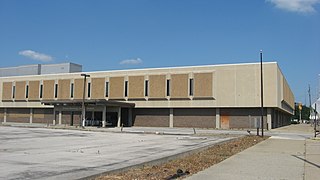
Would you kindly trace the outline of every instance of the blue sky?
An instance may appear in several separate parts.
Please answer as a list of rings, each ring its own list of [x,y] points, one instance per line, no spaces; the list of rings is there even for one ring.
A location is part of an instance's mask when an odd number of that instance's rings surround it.
[[[85,71],[138,68],[217,64],[249,62],[259,62],[259,50],[263,48],[264,56],[264,61],[277,61],[288,81],[295,95],[297,101],[305,103],[307,99],[307,88],[310,83],[313,99],[318,96],[320,67],[320,0],[189,0],[106,0],[100,1],[66,0],[32,0],[28,1],[0,0],[0,56],[1,62],[0,67],[23,65],[27,64],[73,62],[82,64]]]

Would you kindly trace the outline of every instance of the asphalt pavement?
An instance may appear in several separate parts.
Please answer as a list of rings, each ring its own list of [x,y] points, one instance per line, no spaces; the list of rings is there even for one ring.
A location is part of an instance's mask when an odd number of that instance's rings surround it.
[[[94,176],[107,172],[119,170],[131,167],[142,166],[147,163],[156,163],[163,162],[176,157],[214,144],[233,139],[238,136],[218,136],[198,137],[186,135],[162,135],[160,132],[156,133],[136,133],[138,132],[129,133],[99,132],[84,130],[56,129],[0,126],[0,179],[76,179]]]

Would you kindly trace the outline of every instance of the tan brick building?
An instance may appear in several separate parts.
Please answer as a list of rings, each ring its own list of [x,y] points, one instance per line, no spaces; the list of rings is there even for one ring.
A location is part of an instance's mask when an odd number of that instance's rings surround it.
[[[253,128],[255,120],[260,117],[260,63],[255,63],[242,64],[216,65],[144,69],[86,72],[89,76],[85,85],[86,91],[85,95],[86,115],[89,124],[100,126],[144,126],[167,127],[191,127],[214,128]],[[2,123],[11,122],[80,125],[81,113],[81,107],[84,85],[84,78],[78,73],[62,73],[58,74],[0,77],[0,119]],[[264,111],[265,127],[274,128],[289,124],[291,116],[294,110],[294,95],[276,62],[263,63],[264,83]]]

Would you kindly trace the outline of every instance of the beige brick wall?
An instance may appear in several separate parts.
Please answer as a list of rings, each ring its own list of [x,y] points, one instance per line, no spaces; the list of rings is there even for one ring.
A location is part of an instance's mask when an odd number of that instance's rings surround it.
[[[40,86],[40,81],[29,81],[29,95],[28,100],[30,101],[39,100]]]
[[[131,76],[127,79],[129,80],[128,84],[129,92],[128,97],[134,99],[144,98],[144,76]]]
[[[2,100],[12,100],[12,82],[3,82],[2,96]]]
[[[94,99],[104,99],[105,97],[105,78],[92,78],[91,81],[92,87],[91,94],[91,98]]]
[[[26,82],[24,81],[17,81],[16,83],[15,100],[26,100]]]
[[[83,97],[83,87],[84,79],[75,79],[74,82],[74,99],[82,99]]]
[[[109,80],[110,88],[109,95],[109,99],[124,99],[124,77],[110,77]]]
[[[60,79],[58,82],[58,99],[61,100],[70,99],[70,80],[68,79]]]
[[[189,97],[188,89],[188,80],[189,82],[188,74],[172,74],[171,77],[171,89],[170,98],[182,98],[184,99]]]
[[[46,100],[50,100],[54,99],[54,92],[55,80],[44,80],[43,83],[43,99]]]
[[[149,98],[165,98],[166,96],[166,76],[164,75],[150,75],[149,78]]]
[[[211,73],[195,73],[194,76],[194,97],[197,98],[202,98],[213,97],[212,91],[213,79],[213,74]]]

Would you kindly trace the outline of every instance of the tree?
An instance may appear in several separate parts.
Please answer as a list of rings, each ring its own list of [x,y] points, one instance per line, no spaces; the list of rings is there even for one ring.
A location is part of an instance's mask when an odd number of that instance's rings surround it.
[[[310,114],[310,108],[304,105],[302,105],[301,115],[301,119],[304,120],[309,120]],[[295,103],[295,112],[293,118],[294,119],[298,119],[298,120],[300,119],[299,115],[300,117],[299,103]]]

